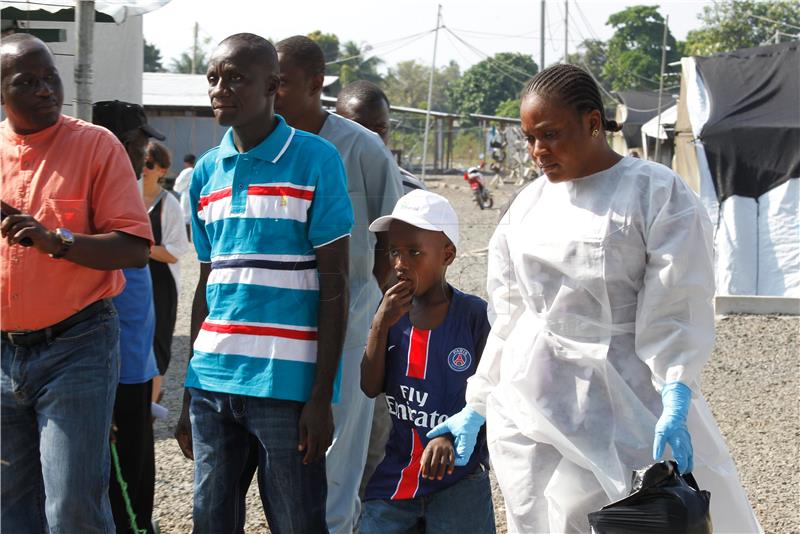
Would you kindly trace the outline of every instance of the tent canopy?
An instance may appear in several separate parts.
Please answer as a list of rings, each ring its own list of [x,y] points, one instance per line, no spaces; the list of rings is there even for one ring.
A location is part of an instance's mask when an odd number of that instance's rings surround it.
[[[645,123],[641,128],[642,133],[650,137],[666,140],[668,137],[665,127],[671,127],[676,123],[678,106],[675,105],[662,112],[660,116],[660,126],[659,123],[659,116],[657,115]]]
[[[646,91],[620,91],[615,93],[621,102],[622,133],[629,148],[641,147],[641,127],[650,119],[658,114],[658,92]],[[674,105],[675,101],[674,96],[664,93],[661,100],[661,109],[664,110]]]
[[[733,195],[756,198],[793,177],[800,176],[800,54],[798,41],[741,50],[708,57],[696,57],[696,65],[709,96],[710,114],[699,135],[705,149],[718,198],[721,202]]]
[[[37,16],[31,15],[31,20],[74,20],[74,9],[76,5],[76,0],[3,0],[3,8],[15,8],[21,11],[37,11],[42,12]],[[115,23],[123,23],[128,16],[141,15],[159,9],[171,1],[169,0],[95,0],[95,11],[110,17]],[[97,18],[96,22],[106,22],[108,19]]]

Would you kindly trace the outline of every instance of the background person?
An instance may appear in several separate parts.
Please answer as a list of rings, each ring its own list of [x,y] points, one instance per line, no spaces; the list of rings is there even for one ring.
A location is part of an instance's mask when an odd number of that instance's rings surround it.
[[[161,384],[171,359],[171,348],[177,315],[179,282],[180,278],[180,257],[188,250],[189,246],[183,224],[183,214],[178,200],[161,186],[171,164],[171,156],[166,146],[156,141],[150,141],[146,147],[144,168],[142,172],[143,198],[148,212],[155,241],[151,250],[149,266],[152,283],[155,314],[155,331],[153,346],[159,373],[153,380],[152,402],[159,402],[162,395]]]
[[[620,125],[606,119],[599,90],[590,75],[576,66],[561,64],[543,70],[528,82],[522,98],[521,117],[529,152],[546,176],[523,189],[496,229],[489,246],[488,289],[492,328],[478,370],[467,387],[467,408],[443,424],[465,451],[486,416],[490,454],[506,504],[509,532],[588,532],[587,514],[629,493],[631,471],[662,457],[668,443],[681,472],[692,471],[701,488],[711,491],[711,513],[715,531],[728,533],[761,531],[737,477],[733,462],[699,388],[699,376],[714,344],[714,278],[710,220],[696,196],[680,177],[662,165],[616,154],[606,142],[606,131],[617,131]]]
[[[341,367],[342,384],[340,400],[333,408],[335,427],[333,442],[327,454],[327,475],[329,486],[327,509],[328,527],[334,534],[352,534],[360,515],[360,502],[358,491],[366,456],[374,402],[363,394],[359,386],[360,365],[372,317],[380,301],[382,287],[389,273],[389,266],[385,259],[385,235],[368,232],[368,225],[380,216],[390,213],[401,193],[401,180],[397,166],[391,154],[376,136],[364,127],[337,115],[326,112],[321,105],[321,94],[325,68],[324,54],[316,43],[304,36],[293,36],[276,44],[280,65],[280,85],[276,100],[276,110],[295,128],[317,134],[334,145],[342,158],[348,181],[348,191],[355,216],[349,247],[349,313]]]
[[[136,517],[138,527],[152,533],[152,518],[155,483],[155,457],[151,405],[154,379],[158,374],[153,347],[156,319],[153,303],[153,291],[149,267],[123,269],[125,289],[112,300],[119,317],[120,331],[120,375],[114,405],[112,438],[116,445],[122,476],[127,486],[126,491]],[[136,177],[141,177],[144,166],[146,147],[151,137],[163,139],[163,135],[148,124],[143,108],[139,105],[115,100],[98,102],[93,105],[93,122],[110,130],[123,145]],[[130,520],[121,486],[112,470],[109,493],[114,518],[118,531],[129,532]],[[137,201],[141,199],[141,180],[136,189]]]
[[[172,189],[178,194],[183,214],[186,227],[187,237],[191,240],[191,212],[192,212],[189,193],[189,189],[196,158],[194,154],[186,154],[183,159],[183,168],[176,178]]]
[[[390,104],[386,94],[376,85],[366,80],[359,80],[344,87],[338,94],[336,105],[336,113],[361,125],[377,134],[387,147],[391,130],[390,111]],[[392,423],[384,394],[380,393],[375,399],[373,415],[364,470],[359,487],[359,495],[363,498],[365,488],[375,469],[384,457],[385,446],[392,427]],[[405,194],[417,189],[426,189],[423,183],[410,172],[398,166],[402,181],[403,190]],[[387,280],[381,290],[387,289],[391,281]]]
[[[391,130],[390,111],[390,103],[387,96],[377,85],[365,80],[359,80],[344,87],[337,96],[336,113],[361,125],[377,134],[388,148]],[[416,189],[426,189],[422,181],[405,169],[397,167],[401,175],[404,194]]]
[[[145,266],[152,236],[131,165],[121,144],[107,130],[61,114],[64,89],[50,51],[41,40],[22,32],[3,39],[0,45],[0,94],[6,118],[0,125],[0,192],[3,202],[0,248],[0,314],[2,361],[0,376],[0,520],[4,532],[44,532],[51,531],[97,533],[115,530],[108,495],[110,468],[109,431],[119,375],[119,324],[110,298],[120,293],[126,283],[120,268]]]

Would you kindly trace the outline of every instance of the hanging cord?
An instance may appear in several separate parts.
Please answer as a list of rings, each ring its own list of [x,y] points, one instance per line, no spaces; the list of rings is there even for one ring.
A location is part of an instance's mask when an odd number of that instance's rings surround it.
[[[136,519],[136,515],[130,500],[127,489],[127,484],[123,478],[117,450],[116,443],[111,442],[111,453],[113,461],[115,474],[116,479],[120,487],[121,492],[125,505],[126,511],[128,515],[132,532],[136,534],[147,534],[147,530],[138,528]]]

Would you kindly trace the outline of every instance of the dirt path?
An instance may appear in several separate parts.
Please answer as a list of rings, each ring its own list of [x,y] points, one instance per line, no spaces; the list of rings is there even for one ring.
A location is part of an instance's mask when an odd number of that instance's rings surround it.
[[[800,471],[797,467],[800,448],[800,405],[797,400],[800,389],[800,362],[798,358],[799,318],[737,316],[720,320],[717,324],[717,348],[703,374],[703,391],[727,440],[743,482],[766,533],[800,533]],[[156,493],[154,518],[158,519],[162,533],[182,534],[191,532],[192,478],[192,462],[184,459],[171,435],[180,407],[188,344],[190,306],[198,271],[193,252],[183,258],[179,313],[173,349],[173,359],[165,381],[165,403],[170,410],[169,418],[156,422]],[[499,218],[498,207],[503,205],[513,191],[512,185],[495,191],[495,209],[482,211],[472,202],[470,192],[459,175],[431,181],[432,189],[450,199],[459,215],[461,224],[461,243],[458,258],[447,274],[450,283],[462,290],[485,297],[486,258],[485,249]],[[248,497],[247,533],[268,532],[254,483]],[[502,497],[495,487],[494,500],[499,534],[506,532]]]

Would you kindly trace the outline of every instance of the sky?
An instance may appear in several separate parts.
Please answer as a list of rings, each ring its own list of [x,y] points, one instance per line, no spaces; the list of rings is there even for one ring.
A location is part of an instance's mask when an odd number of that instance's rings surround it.
[[[504,51],[529,53],[539,64],[540,48],[540,0],[401,0],[397,1],[375,0],[298,0],[290,3],[250,0],[173,0],[161,9],[144,15],[144,38],[160,48],[165,67],[176,57],[191,47],[195,21],[199,26],[199,36],[215,43],[233,33],[252,32],[274,40],[318,30],[336,34],[342,42],[350,40],[372,48],[370,53],[381,57],[389,67],[403,60],[418,60],[430,65],[433,58],[437,5],[441,4],[443,30],[439,32],[436,62],[439,66],[454,60],[464,69],[488,56]],[[684,39],[687,32],[700,26],[698,15],[711,0],[624,1],[620,0],[569,0],[568,46],[571,53],[584,38],[608,39],[614,31],[605,24],[610,15],[633,4],[659,5],[661,14],[669,17],[669,28],[677,39]],[[545,64],[558,62],[564,53],[564,0],[546,0]]]

